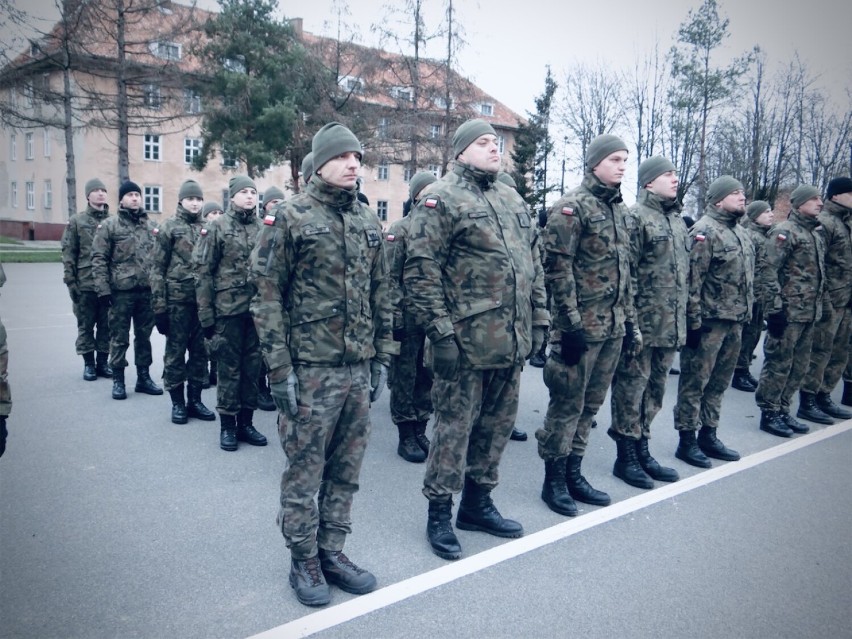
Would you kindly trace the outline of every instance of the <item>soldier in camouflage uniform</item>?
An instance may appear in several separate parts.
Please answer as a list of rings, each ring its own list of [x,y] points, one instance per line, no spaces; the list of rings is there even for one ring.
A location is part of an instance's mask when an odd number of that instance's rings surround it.
[[[611,398],[612,425],[608,434],[617,442],[618,454],[612,473],[634,487],[653,488],[653,480],[672,482],[680,478],[674,469],[661,466],[649,453],[650,424],[661,408],[668,376],[676,351],[685,343],[686,331],[687,277],[689,269],[687,230],[680,217],[681,207],[677,200],[678,180],[675,166],[666,158],[655,156],[640,163],[638,174],[641,188],[636,204],[627,215],[626,224],[630,235],[631,262],[636,320],[643,339],[643,350],[632,358],[627,352],[622,353],[613,378]]]
[[[420,171],[409,180],[409,200],[403,205],[403,217],[392,224],[385,237],[389,271],[389,283],[390,297],[393,310],[393,339],[399,342],[400,354],[392,359],[389,374],[390,401],[391,417],[399,432],[398,455],[409,462],[420,463],[425,461],[429,450],[429,441],[425,433],[428,421],[433,409],[431,398],[432,380],[431,371],[424,366],[425,329],[418,326],[403,285],[403,269],[407,254],[408,230],[411,218],[408,213],[421,197],[427,186],[436,181],[434,174],[428,171]]]
[[[791,193],[792,210],[786,220],[774,226],[767,236],[765,245],[767,267],[764,271],[764,300],[767,317],[767,335],[764,341],[764,360],[755,399],[761,410],[760,429],[777,436],[789,437],[796,433],[807,433],[809,428],[789,415],[790,400],[800,385],[808,367],[815,323],[821,319],[824,304],[831,304],[823,294],[825,285],[824,266],[825,246],[818,217],[823,205],[817,188],[802,184]],[[801,409],[809,407],[803,394],[798,417],[813,419]]]
[[[0,458],[5,451],[8,433],[7,424],[7,419],[11,412],[12,404],[11,389],[8,380],[8,356],[7,335],[5,327],[0,320]],[[0,288],[4,285],[6,281],[5,271],[0,263]]]
[[[203,204],[201,215],[205,226],[209,226],[214,221],[224,214],[221,204],[217,202],[208,201]],[[204,388],[209,388],[217,385],[218,379],[217,364],[215,354],[209,350],[207,343],[205,339],[205,348],[209,361],[209,373],[207,379],[203,385]]]
[[[721,176],[711,183],[707,192],[707,205],[703,216],[689,231],[690,261],[686,341],[680,357],[681,365],[677,402],[674,408],[674,423],[680,439],[675,456],[693,466],[708,468],[713,465],[708,457],[730,461],[739,460],[739,454],[722,443],[716,435],[723,393],[730,383],[740,349],[742,326],[751,316],[753,300],[754,252],[750,238],[738,221],[745,211],[745,198],[743,185],[731,176]]]
[[[750,320],[743,325],[741,347],[731,384],[733,388],[746,392],[754,392],[757,387],[757,381],[751,374],[749,370],[753,354],[761,335],[764,325],[763,300],[765,296],[762,289],[762,284],[765,280],[764,271],[766,267],[766,236],[774,221],[774,213],[767,201],[758,200],[750,203],[741,222],[751,238],[755,255],[754,292],[754,302]]]
[[[83,379],[94,382],[98,376],[111,378],[113,374],[108,362],[110,337],[108,320],[110,308],[99,303],[92,275],[92,244],[97,227],[109,214],[106,187],[99,178],[93,178],[85,183],[85,193],[88,204],[86,209],[70,218],[61,240],[64,281],[68,288],[77,322],[78,334],[76,342],[76,353],[84,358]]]
[[[154,327],[154,320],[149,279],[150,258],[154,242],[154,223],[149,220],[142,206],[141,189],[134,183],[129,181],[120,186],[118,215],[108,217],[98,225],[92,245],[92,272],[99,303],[110,308],[109,321],[111,335],[109,363],[113,370],[112,399],[122,400],[126,398],[124,370],[128,363],[126,353],[130,343],[130,328],[132,320],[134,334],[134,360],[137,371],[136,392],[152,395],[161,395],[164,391],[152,381],[149,371],[152,358],[150,337]]]
[[[604,400],[622,351],[634,358],[642,350],[642,337],[635,320],[630,264],[630,238],[625,223],[627,208],[622,201],[620,186],[627,164],[627,145],[615,135],[600,135],[593,139],[587,150],[586,172],[581,185],[567,193],[551,207],[544,234],[546,255],[544,269],[551,286],[553,326],[550,336],[551,354],[542,372],[551,397],[543,426],[536,432],[539,456],[545,461],[545,476],[541,497],[554,512],[568,516],[577,515],[576,500],[595,505],[609,505],[610,497],[605,492],[594,489],[582,475],[581,466],[594,416]]]
[[[260,346],[250,311],[250,303],[255,291],[249,276],[250,255],[256,243],[260,222],[256,215],[257,191],[254,182],[245,175],[236,175],[229,180],[230,207],[227,212],[203,228],[193,255],[196,272],[196,296],[199,318],[208,350],[218,361],[217,410],[220,416],[220,449],[235,452],[240,441],[256,446],[265,446],[268,440],[253,427],[253,414],[257,407],[257,384],[261,360]]]
[[[825,257],[825,289],[826,302],[822,319],[815,327],[809,367],[802,384],[801,392],[814,396],[815,407],[830,417],[841,419],[852,419],[852,413],[833,402],[831,393],[841,376],[849,355],[849,342],[852,331],[852,250],[852,178],[833,178],[828,184],[824,206],[819,218],[826,244]]]
[[[433,401],[436,416],[422,493],[429,499],[427,533],[433,552],[446,559],[457,559],[462,551],[452,526],[452,494],[463,490],[455,525],[464,530],[477,530],[503,537],[519,537],[524,533],[520,523],[502,518],[489,495],[498,482],[498,465],[516,420],[521,369],[527,357],[539,349],[549,323],[535,226],[523,201],[515,190],[496,179],[500,164],[496,134],[492,126],[479,118],[462,123],[453,136],[454,169],[433,185],[411,213],[408,250],[403,280],[419,325],[425,326],[427,341],[425,360],[433,369]]]
[[[172,401],[171,422],[184,425],[190,416],[205,421],[215,421],[215,414],[201,402],[201,392],[207,373],[207,354],[198,317],[195,290],[195,266],[193,262],[193,250],[199,239],[202,228],[201,211],[203,204],[203,192],[196,180],[187,180],[179,188],[177,213],[154,232],[156,239],[152,256],[152,265],[149,277],[152,291],[152,302],[157,330],[166,337],[163,380]],[[183,390],[187,383],[186,398]]]
[[[374,575],[350,561],[342,551],[351,527],[351,508],[371,427],[369,408],[378,398],[387,380],[387,368],[398,347],[392,339],[392,322],[381,224],[374,212],[358,201],[356,185],[362,152],[360,142],[346,127],[333,121],[316,133],[311,144],[316,170],[304,191],[266,215],[258,244],[251,258],[251,271],[258,291],[250,306],[269,370],[271,391],[279,410],[279,436],[288,462],[281,480],[280,507],[277,522],[292,556],[289,580],[298,600],[305,605],[324,605],[330,601],[329,582],[350,593],[363,594],[377,587]]]

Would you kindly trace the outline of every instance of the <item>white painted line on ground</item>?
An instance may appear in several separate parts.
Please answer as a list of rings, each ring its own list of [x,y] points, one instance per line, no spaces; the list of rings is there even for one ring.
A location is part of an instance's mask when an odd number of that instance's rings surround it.
[[[748,456],[737,462],[724,463],[674,483],[667,484],[604,508],[598,509],[537,532],[399,582],[328,608],[323,609],[253,636],[248,639],[300,639],[341,624],[427,591],[602,524],[791,453],[852,429],[852,420],[843,422],[788,441]]]

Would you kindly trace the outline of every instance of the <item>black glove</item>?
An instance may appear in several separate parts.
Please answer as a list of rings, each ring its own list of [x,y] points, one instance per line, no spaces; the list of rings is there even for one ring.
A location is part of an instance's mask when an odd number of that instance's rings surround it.
[[[569,366],[573,366],[578,364],[583,355],[588,349],[585,332],[583,328],[571,331],[563,331],[560,338],[561,356],[563,363]]]
[[[202,327],[203,335],[205,339],[209,340],[213,338],[215,334],[215,326],[216,325],[212,324],[208,326]]]
[[[5,451],[6,445],[6,441],[8,433],[6,425],[6,417],[2,416],[0,419],[0,458]]]
[[[787,326],[788,322],[786,314],[782,311],[771,314],[767,317],[767,329],[769,334],[774,338],[781,339]]]
[[[710,326],[700,326],[695,329],[687,329],[687,333],[685,347],[695,349],[699,347],[702,334],[704,333],[708,333],[712,330]]]
[[[432,344],[433,364],[433,370],[434,374],[442,379],[452,379],[455,375],[457,371],[460,352],[454,336],[450,335]]]
[[[405,339],[406,335],[406,330],[403,326],[398,328],[394,328],[392,332],[394,341],[401,342]]]
[[[170,325],[169,317],[168,313],[155,313],[155,325],[158,331],[161,335],[168,336]]]
[[[108,308],[112,306],[113,301],[111,293],[106,295],[103,295],[98,297],[99,304],[107,307]]]
[[[78,288],[76,284],[71,283],[67,285],[69,293],[72,303],[76,305],[79,301],[80,297],[80,293]]]

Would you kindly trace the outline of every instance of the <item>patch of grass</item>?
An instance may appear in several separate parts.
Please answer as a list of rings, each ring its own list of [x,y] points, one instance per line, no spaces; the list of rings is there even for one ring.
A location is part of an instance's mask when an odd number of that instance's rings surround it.
[[[0,244],[11,244],[20,245],[23,243],[19,240],[0,235]]]
[[[51,250],[29,251],[22,250],[20,251],[0,251],[0,262],[7,263],[46,263],[61,262],[61,252],[57,250]]]

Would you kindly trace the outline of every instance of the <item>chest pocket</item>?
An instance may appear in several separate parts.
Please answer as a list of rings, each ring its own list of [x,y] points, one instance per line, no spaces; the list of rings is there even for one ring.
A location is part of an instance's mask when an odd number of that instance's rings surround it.
[[[651,249],[653,256],[658,258],[666,255],[670,249],[671,239],[668,235],[658,234],[649,238]]]

